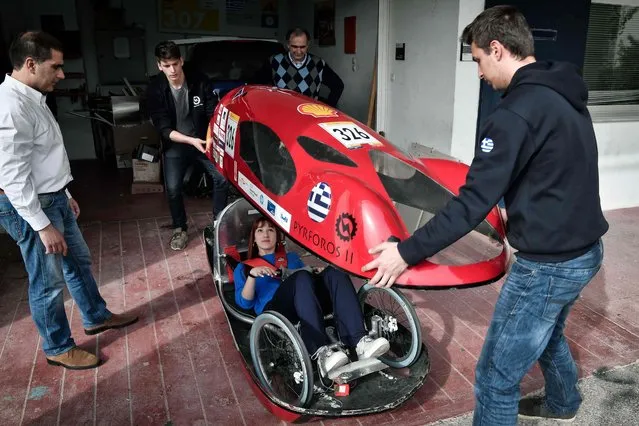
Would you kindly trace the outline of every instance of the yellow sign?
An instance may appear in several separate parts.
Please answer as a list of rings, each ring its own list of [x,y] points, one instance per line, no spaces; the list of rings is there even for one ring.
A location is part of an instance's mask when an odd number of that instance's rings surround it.
[[[312,103],[306,103],[304,104],[300,104],[297,108],[298,112],[305,115],[310,115],[316,118],[331,117],[338,117],[338,111],[334,109],[320,104]]]
[[[219,31],[219,9],[215,0],[159,0],[159,32],[189,32],[200,33],[215,32]]]

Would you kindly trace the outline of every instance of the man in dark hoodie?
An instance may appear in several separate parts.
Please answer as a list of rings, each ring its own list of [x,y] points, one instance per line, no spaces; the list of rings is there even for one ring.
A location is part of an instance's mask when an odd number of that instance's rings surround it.
[[[582,402],[577,386],[577,370],[563,332],[569,309],[601,266],[603,255],[601,236],[609,229],[600,207],[597,146],[591,118],[586,106],[587,89],[575,66],[566,63],[536,62],[532,35],[524,16],[511,6],[497,6],[484,11],[463,31],[462,40],[471,45],[473,58],[479,69],[479,77],[504,93],[502,101],[480,131],[474,157],[466,181],[459,194],[411,237],[399,243],[385,242],[369,251],[380,256],[364,267],[364,271],[378,269],[370,283],[389,287],[405,269],[435,254],[475,228],[503,196],[509,219],[507,233],[510,245],[517,250],[516,259],[502,288],[476,369],[474,425],[516,425],[518,411],[521,416],[572,420]],[[545,397],[519,400],[519,382],[537,360],[546,380]]]
[[[151,82],[147,90],[147,103],[150,116],[154,126],[160,134],[162,143],[164,177],[173,225],[173,234],[168,245],[174,250],[183,250],[187,244],[187,219],[182,192],[184,176],[189,165],[198,162],[202,164],[208,173],[212,176],[214,185],[213,210],[214,217],[227,205],[228,183],[205,154],[205,140],[210,118],[213,113],[215,105],[212,89],[205,75],[185,67],[179,48],[173,41],[163,41],[155,47],[155,54],[160,72]]]

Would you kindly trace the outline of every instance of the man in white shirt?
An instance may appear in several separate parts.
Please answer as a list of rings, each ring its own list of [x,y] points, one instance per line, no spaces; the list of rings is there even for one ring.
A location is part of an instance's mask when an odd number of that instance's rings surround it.
[[[48,363],[72,369],[84,369],[97,367],[101,361],[97,356],[75,346],[64,307],[63,290],[65,282],[81,313],[85,334],[96,334],[108,329],[124,327],[137,321],[137,316],[125,314],[112,314],[107,308],[91,272],[91,257],[76,220],[80,213],[79,206],[65,187],[72,181],[69,163],[59,127],[46,103],[46,94],[52,91],[58,81],[64,78],[62,45],[58,40],[43,32],[28,32],[18,36],[9,49],[13,70],[0,85],[0,224],[16,242],[20,248],[29,278],[29,299],[31,314],[43,342],[42,346]]]

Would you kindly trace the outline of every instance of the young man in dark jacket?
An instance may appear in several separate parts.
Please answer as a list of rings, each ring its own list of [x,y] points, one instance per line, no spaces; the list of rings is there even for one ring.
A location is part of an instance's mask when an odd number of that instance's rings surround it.
[[[261,83],[274,85],[280,88],[293,90],[314,99],[318,99],[336,108],[344,88],[344,83],[334,70],[328,66],[325,60],[308,52],[310,45],[310,35],[307,30],[300,28],[295,28],[288,31],[286,36],[288,53],[280,53],[272,56],[259,73],[259,79]],[[328,88],[329,94],[324,98],[320,97],[321,86]]]
[[[212,177],[214,182],[213,209],[214,218],[226,206],[228,193],[228,182],[217,170],[212,162],[205,155],[205,141],[208,125],[215,106],[214,96],[206,75],[184,68],[184,62],[178,46],[174,42],[166,41],[158,44],[155,49],[155,54],[161,73],[154,77],[148,88],[147,96],[148,110],[154,126],[161,135],[163,156],[163,164],[165,183],[174,230],[170,243],[171,250],[183,250],[187,243],[187,220],[182,191],[184,176],[189,165],[196,161],[201,163]]]
[[[380,255],[363,269],[378,269],[370,283],[389,287],[405,268],[433,255],[475,228],[503,196],[509,219],[507,235],[510,245],[519,251],[501,291],[477,367],[475,389],[476,401],[474,425],[515,425],[517,420],[520,381],[534,363],[539,361],[546,381],[546,398],[520,400],[519,415],[569,420],[574,418],[581,402],[577,386],[577,370],[563,332],[570,308],[601,266],[603,254],[601,236],[609,229],[601,208],[599,194],[597,145],[590,115],[587,109],[587,89],[575,66],[566,63],[536,62],[532,35],[523,15],[511,6],[498,6],[484,11],[463,31],[462,40],[471,45],[473,57],[479,68],[479,76],[498,90],[504,91],[503,100],[480,131],[475,153],[465,184],[455,198],[411,237],[400,243],[383,243],[369,251]]]

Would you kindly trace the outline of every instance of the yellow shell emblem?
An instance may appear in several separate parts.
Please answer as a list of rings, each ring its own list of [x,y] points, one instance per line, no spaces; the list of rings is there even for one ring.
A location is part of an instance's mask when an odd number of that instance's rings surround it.
[[[338,111],[332,108],[320,104],[312,103],[306,103],[304,104],[300,104],[297,108],[298,112],[305,115],[310,115],[316,118],[333,117],[338,117]]]

